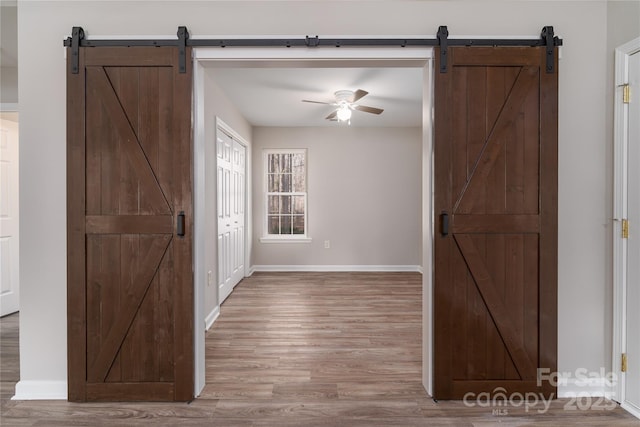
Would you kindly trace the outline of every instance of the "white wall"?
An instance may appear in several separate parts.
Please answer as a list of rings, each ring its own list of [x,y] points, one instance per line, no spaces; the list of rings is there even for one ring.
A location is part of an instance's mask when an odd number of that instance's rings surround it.
[[[640,36],[640,1],[636,0],[610,0],[607,4],[607,36],[609,55],[613,59],[613,50],[617,47],[639,36]],[[613,70],[613,64],[609,67]]]
[[[331,128],[288,128],[260,127],[254,129],[253,164],[253,229],[253,266],[283,265],[367,265],[420,266],[421,218],[421,151],[422,137],[420,128],[361,128],[336,125]],[[265,185],[263,151],[267,148],[307,148],[308,234],[313,240],[309,243],[261,243],[259,239],[265,235]],[[324,249],[324,240],[330,240],[330,249]]]
[[[605,107],[603,102],[606,86],[606,2],[576,3],[576,13],[581,19],[573,19],[574,25],[580,25],[581,32],[564,32],[569,23],[554,24],[564,41],[559,69],[559,125],[558,260],[558,369],[562,372],[574,372],[579,367],[595,373],[602,367],[608,370],[610,366],[606,324],[611,315],[611,306],[605,304],[605,293],[610,284],[606,266],[611,263],[611,253],[607,253],[608,231],[608,218],[604,207],[610,188],[606,186],[607,177],[612,174],[612,167],[605,162]]]
[[[609,202],[611,163],[607,156],[611,130],[606,121],[607,70],[611,61],[607,48],[607,5],[605,1],[402,1],[223,1],[209,2],[149,1],[135,2],[113,1],[32,1],[18,3],[20,127],[21,141],[21,273],[23,310],[21,316],[21,379],[65,381],[66,377],[66,311],[65,108],[65,65],[60,41],[70,33],[72,25],[82,25],[89,34],[117,34],[140,35],[175,34],[178,25],[187,25],[192,35],[277,35],[281,34],[314,35],[435,35],[439,25],[448,25],[451,35],[538,35],[543,25],[552,25],[565,40],[560,67],[559,107],[559,368],[568,372],[582,366],[592,371],[609,364],[609,330],[605,326],[611,317],[611,309],[606,297],[610,288]]]

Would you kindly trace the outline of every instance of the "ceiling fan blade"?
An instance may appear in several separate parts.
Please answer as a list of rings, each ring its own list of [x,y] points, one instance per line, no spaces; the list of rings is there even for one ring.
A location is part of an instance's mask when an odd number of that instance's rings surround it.
[[[334,111],[328,115],[325,119],[330,120],[332,120],[336,118],[337,116],[337,111]]]
[[[368,92],[360,89],[358,89],[358,90],[354,92],[353,99],[352,99],[349,101],[353,103],[356,102],[368,94]]]
[[[320,104],[331,105],[332,103],[327,102],[323,102],[308,100],[302,100],[302,102],[313,103]]]
[[[353,107],[357,110],[369,113],[376,114],[380,114],[385,110],[377,108],[373,107],[358,105],[357,105]]]

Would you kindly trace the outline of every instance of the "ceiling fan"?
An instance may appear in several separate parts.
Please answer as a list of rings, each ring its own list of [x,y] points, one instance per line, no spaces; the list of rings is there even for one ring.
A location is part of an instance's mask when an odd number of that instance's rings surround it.
[[[333,112],[328,115],[325,119],[333,121],[350,122],[352,111],[355,110],[379,115],[384,111],[383,109],[356,104],[356,102],[368,94],[368,92],[360,89],[354,91],[348,90],[339,90],[334,93],[335,98],[335,102],[325,102],[306,100],[301,100],[304,102],[331,105],[337,107]]]

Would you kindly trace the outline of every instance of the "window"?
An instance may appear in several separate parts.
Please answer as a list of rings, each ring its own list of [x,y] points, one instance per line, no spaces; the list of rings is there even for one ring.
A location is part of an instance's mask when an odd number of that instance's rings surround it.
[[[266,239],[281,240],[285,241],[298,240],[307,241],[307,206],[306,171],[306,150],[298,149],[288,149],[286,150],[265,150],[264,154],[266,178]]]

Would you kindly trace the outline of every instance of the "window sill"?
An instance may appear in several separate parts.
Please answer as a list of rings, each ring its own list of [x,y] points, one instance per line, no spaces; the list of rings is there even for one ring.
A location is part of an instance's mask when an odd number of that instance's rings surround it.
[[[259,239],[261,243],[311,243],[312,241],[311,237],[306,237],[300,236],[302,237],[263,237]]]

